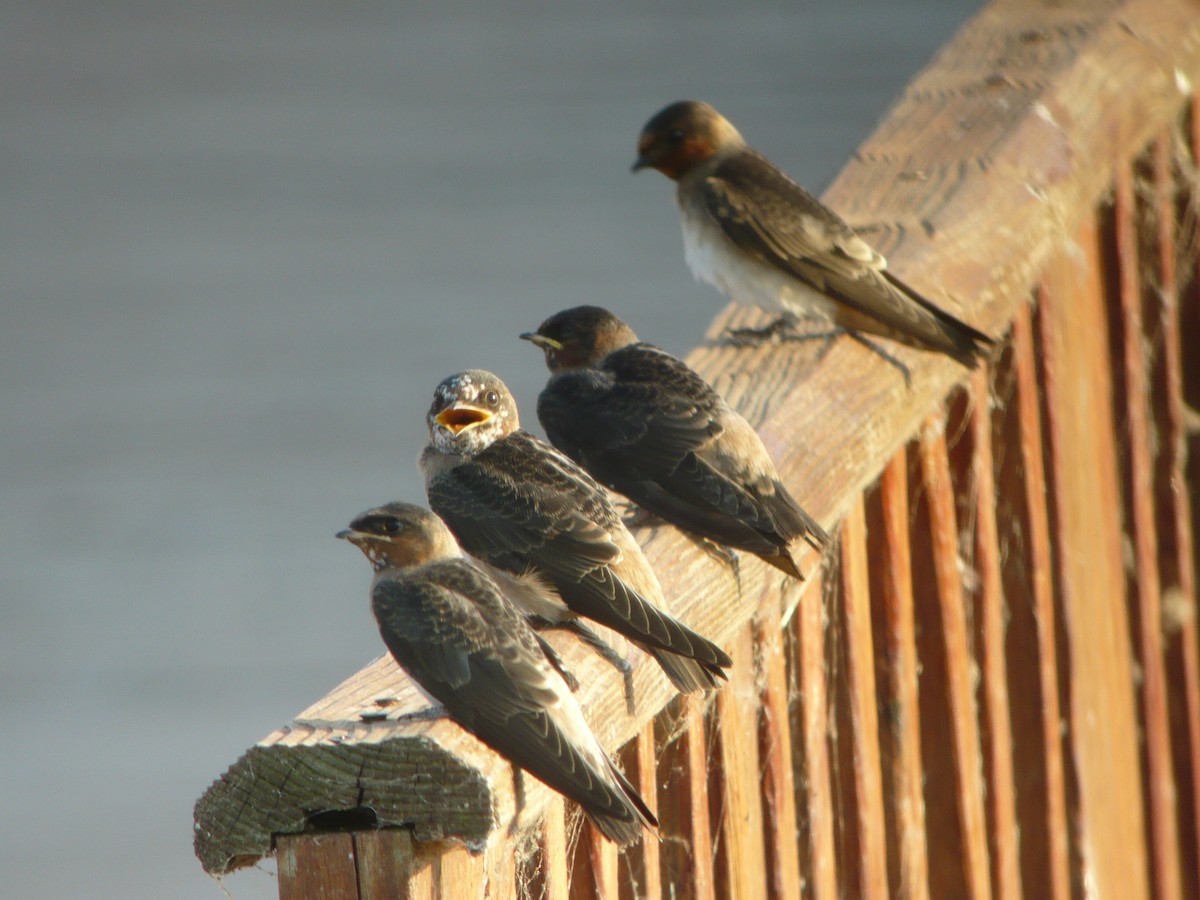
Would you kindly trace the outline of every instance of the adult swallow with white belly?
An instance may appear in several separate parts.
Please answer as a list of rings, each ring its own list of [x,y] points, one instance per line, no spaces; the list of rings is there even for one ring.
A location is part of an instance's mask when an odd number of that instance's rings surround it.
[[[939,308],[888,271],[885,258],[868,245],[848,224],[747,144],[739,131],[707,103],[683,100],[666,107],[650,119],[641,131],[634,171],[652,167],[677,182],[677,200],[681,213],[686,261],[697,279],[714,285],[734,301],[783,311],[786,321],[813,314],[821,315],[860,340],[863,333],[883,336],[917,348],[944,353],[971,368],[993,340]]]

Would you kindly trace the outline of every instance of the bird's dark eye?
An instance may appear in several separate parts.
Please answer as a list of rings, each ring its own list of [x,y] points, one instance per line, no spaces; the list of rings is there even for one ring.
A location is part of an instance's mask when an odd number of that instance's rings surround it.
[[[668,140],[675,143],[680,142],[684,139],[684,134],[682,130],[678,129],[674,129],[668,133]]]
[[[397,518],[389,517],[382,520],[380,525],[381,531],[385,534],[393,535],[403,530],[404,525],[402,521]]]
[[[490,390],[485,395],[485,402],[490,406],[496,406],[498,403],[499,397],[496,391]]]

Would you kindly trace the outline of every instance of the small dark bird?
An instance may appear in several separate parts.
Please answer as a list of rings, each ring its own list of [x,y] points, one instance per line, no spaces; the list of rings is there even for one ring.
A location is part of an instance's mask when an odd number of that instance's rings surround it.
[[[464,556],[443,522],[426,509],[405,503],[393,503],[363,513],[337,536],[358,546],[376,570],[371,592],[372,608],[385,644],[398,664],[459,724],[501,755],[579,805],[606,838],[625,846],[639,839],[642,827],[657,828],[657,820],[634,788],[612,762],[589,727],[574,696],[543,650],[544,645],[504,594],[503,586]]]
[[[446,522],[465,552],[513,575],[535,576],[553,588],[561,602],[559,620],[583,616],[625,636],[654,656],[672,682],[683,692],[713,688],[732,660],[719,647],[662,611],[663,596],[657,577],[600,485],[569,458],[521,428],[515,403],[505,384],[490,372],[472,370],[451,376],[438,385],[427,420],[431,440],[419,459],[431,508]],[[526,612],[554,621],[554,615],[541,603]]]
[[[829,541],[826,532],[804,511],[783,486],[759,434],[711,386],[681,360],[652,345],[640,341],[629,326],[606,309],[582,306],[560,312],[543,322],[536,332],[520,335],[541,348],[552,377],[538,399],[537,415],[551,442],[586,469],[598,481],[678,527],[718,543],[753,553],[790,576],[803,578],[789,548],[800,537],[819,550]]]
[[[641,132],[634,171],[652,167],[677,182],[677,200],[681,213],[686,261],[697,279],[711,284],[736,302],[783,310],[785,323],[813,313],[826,318],[895,363],[901,365],[861,337],[861,333],[880,335],[917,348],[941,352],[971,368],[993,340],[934,305],[889,272],[885,260],[836,215],[745,142],[740,133],[710,105],[695,101],[681,101],[667,106],[648,121]],[[778,322],[762,332],[779,331]]]

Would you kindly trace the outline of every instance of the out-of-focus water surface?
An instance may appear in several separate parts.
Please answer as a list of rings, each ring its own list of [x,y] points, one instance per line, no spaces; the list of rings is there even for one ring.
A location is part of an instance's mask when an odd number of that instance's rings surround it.
[[[506,379],[529,415],[545,374],[539,353],[515,337],[560,308],[585,302],[611,306],[650,341],[684,353],[725,301],[686,272],[671,184],[656,173],[628,174],[638,129],[662,104],[689,96],[709,100],[802,184],[822,189],[912,75],[969,15],[973,4],[942,2],[544,4],[425,2],[391,4],[114,2],[97,4],[45,1],[0,7],[0,486],[0,808],[0,878],[6,897],[220,898],[191,853],[191,808],[198,795],[248,747],[382,650],[367,609],[368,566],[333,534],[358,511],[387,499],[424,499],[414,464],[434,383],[463,367],[488,367]],[[275,897],[271,865],[225,881],[235,898]]]

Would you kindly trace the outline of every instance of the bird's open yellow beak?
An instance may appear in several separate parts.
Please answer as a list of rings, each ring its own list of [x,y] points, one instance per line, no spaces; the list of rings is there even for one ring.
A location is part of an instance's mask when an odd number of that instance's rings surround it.
[[[435,416],[435,421],[443,427],[456,434],[469,427],[488,421],[495,416],[492,411],[464,404],[455,404],[444,409]]]

